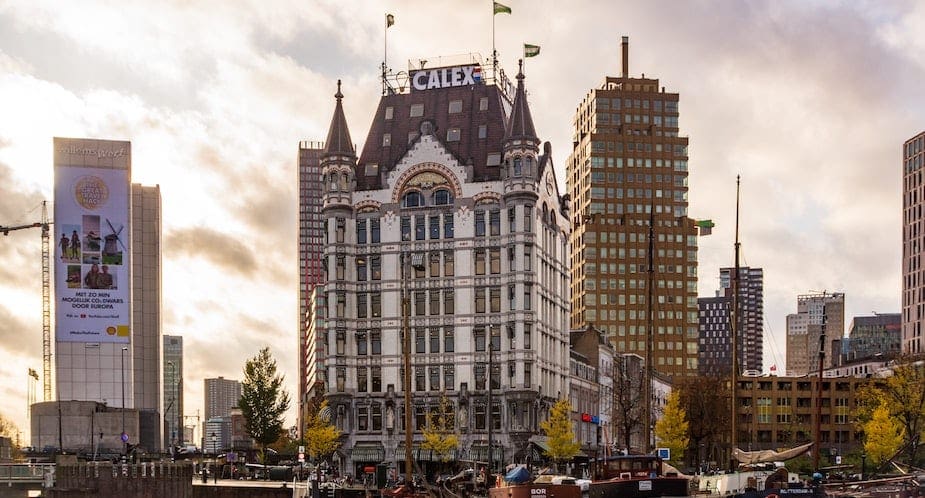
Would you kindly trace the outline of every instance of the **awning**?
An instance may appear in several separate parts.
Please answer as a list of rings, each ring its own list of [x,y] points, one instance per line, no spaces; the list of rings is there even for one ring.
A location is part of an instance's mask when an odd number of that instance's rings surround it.
[[[474,444],[470,447],[469,454],[469,459],[480,462],[488,462],[488,449],[487,445]],[[493,447],[492,456],[493,462],[499,462],[503,461],[503,447]]]
[[[438,454],[432,450],[420,448],[420,447],[416,445],[412,447],[412,458],[416,461],[428,461],[439,462],[446,461],[448,462],[457,460],[457,450],[451,450],[445,454]],[[402,444],[395,449],[395,459],[400,460],[404,460],[406,456],[405,447]]]
[[[362,444],[362,443],[354,446],[351,452],[351,459],[355,462],[380,462],[384,460],[384,448],[379,444]]]

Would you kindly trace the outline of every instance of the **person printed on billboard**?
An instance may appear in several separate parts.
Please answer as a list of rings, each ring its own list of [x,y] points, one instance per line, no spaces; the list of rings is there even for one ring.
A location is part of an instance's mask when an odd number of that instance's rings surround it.
[[[89,272],[85,275],[84,280],[84,288],[95,289],[99,288],[99,268],[97,264],[93,264]]]
[[[102,271],[97,277],[97,281],[98,289],[113,289],[113,275],[109,273],[109,269],[108,265],[102,265],[101,269]]]
[[[79,259],[80,240],[79,235],[75,229],[72,233],[70,243],[71,257],[75,259]]]
[[[61,252],[61,259],[64,260],[68,258],[68,251],[70,242],[66,234],[63,232],[61,238],[58,244],[60,248]]]

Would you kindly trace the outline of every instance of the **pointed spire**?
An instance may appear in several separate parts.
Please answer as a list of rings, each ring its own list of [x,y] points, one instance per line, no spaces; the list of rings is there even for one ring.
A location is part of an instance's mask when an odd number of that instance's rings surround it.
[[[341,80],[337,80],[337,91],[335,95],[336,101],[336,105],[328,133],[326,144],[325,155],[341,155],[354,156],[355,152],[344,113],[342,103],[343,95],[341,91]]]
[[[505,139],[529,138],[538,144],[534,125],[525,94],[524,84],[523,63],[523,59],[519,59],[519,71],[516,77],[517,81],[517,87],[512,108],[512,112]]]

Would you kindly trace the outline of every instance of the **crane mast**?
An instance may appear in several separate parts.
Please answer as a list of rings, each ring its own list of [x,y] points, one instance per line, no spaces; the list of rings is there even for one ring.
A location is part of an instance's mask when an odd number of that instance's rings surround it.
[[[48,219],[47,201],[42,202],[42,217],[40,222],[22,225],[10,226],[0,226],[0,233],[6,236],[12,231],[31,228],[41,228],[41,243],[42,283],[42,332],[43,358],[43,401],[51,401],[52,396],[51,369],[51,309],[50,244],[50,226],[53,222]]]

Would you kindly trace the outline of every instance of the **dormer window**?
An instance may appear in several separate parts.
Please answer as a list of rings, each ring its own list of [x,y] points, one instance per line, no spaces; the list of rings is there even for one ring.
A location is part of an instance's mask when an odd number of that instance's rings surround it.
[[[447,190],[442,189],[438,190],[434,194],[434,205],[448,205],[454,203],[453,195]]]
[[[416,191],[410,191],[403,196],[402,201],[402,207],[406,208],[419,207],[424,206],[423,197],[420,192]]]

